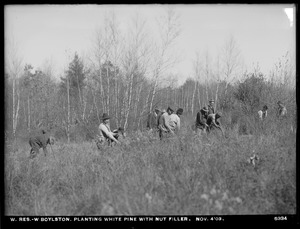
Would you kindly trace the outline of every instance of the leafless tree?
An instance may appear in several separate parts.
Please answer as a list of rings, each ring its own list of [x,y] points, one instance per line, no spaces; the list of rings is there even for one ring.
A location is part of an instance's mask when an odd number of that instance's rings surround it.
[[[13,93],[12,98],[13,113],[12,117],[13,123],[12,122],[13,130],[13,136],[15,139],[17,125],[18,125],[19,114],[20,104],[20,89],[18,80],[23,70],[23,61],[18,51],[18,47],[13,37],[11,37],[9,41],[6,37],[5,44],[5,67],[6,73],[10,76],[13,85],[12,88]]]
[[[177,39],[180,34],[180,29],[179,16],[172,7],[168,7],[166,11],[165,15],[158,19],[158,23],[160,31],[160,43],[155,47],[156,53],[153,57],[154,57],[154,61],[152,74],[154,82],[154,86],[152,92],[150,102],[150,106],[149,110],[151,111],[152,109],[154,98],[155,97],[159,82],[163,73],[177,62],[177,57],[170,52],[172,48],[175,44]]]
[[[222,71],[224,74],[224,79],[226,82],[225,90],[225,94],[226,96],[228,84],[232,82],[235,76],[240,73],[241,68],[243,63],[242,60],[242,55],[237,43],[233,36],[230,36],[230,37],[225,43],[222,50],[222,60],[221,58],[222,64]]]

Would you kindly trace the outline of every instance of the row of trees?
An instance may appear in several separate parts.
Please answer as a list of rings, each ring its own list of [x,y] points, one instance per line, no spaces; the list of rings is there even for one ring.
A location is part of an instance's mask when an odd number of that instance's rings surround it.
[[[155,107],[165,108],[170,105],[175,108],[182,107],[187,115],[195,116],[200,107],[204,106],[211,97],[217,101],[217,108],[225,111],[231,109],[236,100],[247,106],[247,111],[251,112],[267,100],[272,98],[267,98],[272,90],[272,96],[277,93],[277,97],[287,101],[290,96],[291,87],[287,79],[294,74],[291,70],[290,59],[286,56],[276,64],[268,82],[256,67],[251,73],[242,73],[241,54],[234,39],[230,38],[215,63],[211,62],[207,52],[202,60],[197,53],[194,63],[194,74],[179,88],[176,82],[176,76],[166,73],[177,61],[176,55],[171,52],[180,33],[179,16],[170,8],[167,12],[159,21],[160,35],[157,42],[150,41],[145,22],[136,14],[127,37],[122,34],[114,14],[106,18],[105,26],[96,32],[92,54],[87,58],[80,57],[76,52],[70,58],[69,64],[58,82],[49,67],[42,70],[34,70],[30,64],[22,65],[22,61],[15,52],[9,53],[6,64],[5,87],[6,132],[15,137],[19,133],[24,136],[39,127],[54,127],[56,136],[67,139],[67,141],[80,138],[84,140],[93,137],[96,133],[102,113],[107,112],[112,118],[111,123],[113,127],[121,126],[128,130],[144,129],[147,115]],[[237,75],[243,75],[246,80],[241,82],[235,81]],[[283,83],[278,80],[281,76],[285,79]],[[288,93],[284,96],[278,92]]]

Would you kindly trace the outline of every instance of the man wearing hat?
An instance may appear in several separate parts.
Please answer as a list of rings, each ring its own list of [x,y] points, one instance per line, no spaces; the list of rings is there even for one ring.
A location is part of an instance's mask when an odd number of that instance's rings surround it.
[[[149,131],[153,131],[152,130],[157,128],[158,124],[157,126],[158,120],[157,121],[158,115],[160,111],[158,108],[155,108],[152,113],[149,113],[147,120],[147,127]]]
[[[173,134],[172,128],[169,125],[169,119],[170,115],[175,111],[172,108],[168,107],[166,112],[165,112],[160,116],[159,121],[158,127],[159,131],[159,136],[161,140],[166,134],[171,133]]]
[[[215,112],[214,103],[216,102],[212,99],[208,101],[210,102],[209,103],[207,107],[208,107],[208,114],[214,114]]]
[[[180,116],[182,115],[183,111],[183,110],[184,109],[181,108],[177,109],[177,110],[175,114],[173,113],[170,115],[169,116],[167,120],[168,121],[168,125],[171,131],[169,132],[173,133],[178,132],[180,129]]]
[[[118,134],[116,133],[111,132],[109,122],[110,118],[108,114],[107,113],[103,113],[103,116],[101,117],[102,123],[100,123],[99,128],[99,140],[97,146],[98,144],[103,145],[107,140],[109,146],[111,142],[121,143],[114,137]]]
[[[208,114],[209,111],[207,107],[203,107],[197,114],[196,119],[196,130],[198,129],[204,132],[206,132],[206,131],[208,127],[207,122],[206,124],[207,120]]]

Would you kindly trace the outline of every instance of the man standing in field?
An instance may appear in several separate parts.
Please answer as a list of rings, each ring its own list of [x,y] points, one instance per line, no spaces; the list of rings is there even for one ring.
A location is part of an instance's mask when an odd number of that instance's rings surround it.
[[[159,136],[162,141],[162,138],[166,136],[171,133],[172,135],[173,131],[172,132],[171,127],[169,125],[169,116],[175,111],[172,108],[168,107],[167,111],[162,114],[159,119],[158,123],[159,135]]]
[[[279,117],[283,117],[287,115],[287,110],[283,103],[280,101],[277,102],[278,106],[277,115]]]
[[[178,133],[178,132],[180,129],[180,116],[182,115],[183,111],[182,107],[181,109],[180,107],[176,112],[175,114],[173,113],[168,117],[167,122],[168,120],[168,125],[170,128],[171,133]]]
[[[36,157],[39,152],[39,148],[43,148],[44,155],[46,156],[48,152],[47,151],[47,145],[54,144],[54,138],[51,137],[45,130],[41,130],[40,132],[29,138],[29,143],[31,147],[30,154],[29,158],[32,159]]]
[[[110,118],[107,113],[104,113],[102,117],[101,116],[102,123],[100,123],[99,128],[99,138],[97,144],[98,148],[106,142],[108,142],[108,146],[109,145],[113,142],[120,143],[115,137],[117,134],[118,133],[113,133],[110,129],[110,127],[109,122]]]
[[[264,105],[261,111],[260,109],[258,112],[259,118],[260,120],[264,120],[267,116],[267,112],[268,108],[267,105]]]

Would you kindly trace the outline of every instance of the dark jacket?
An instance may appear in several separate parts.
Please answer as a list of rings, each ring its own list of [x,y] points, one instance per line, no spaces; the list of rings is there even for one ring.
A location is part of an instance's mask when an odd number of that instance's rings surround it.
[[[215,111],[214,107],[209,104],[207,107],[208,109],[208,114],[214,114],[215,112]]]
[[[197,113],[196,120],[196,127],[201,129],[205,128],[205,125],[207,121],[207,114],[202,110],[201,110]]]

